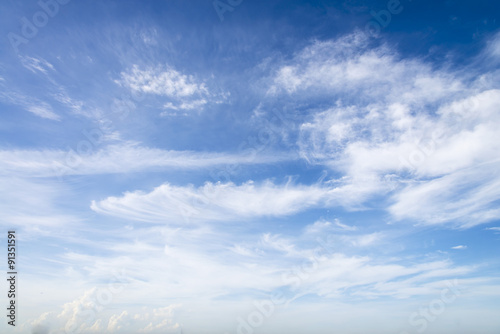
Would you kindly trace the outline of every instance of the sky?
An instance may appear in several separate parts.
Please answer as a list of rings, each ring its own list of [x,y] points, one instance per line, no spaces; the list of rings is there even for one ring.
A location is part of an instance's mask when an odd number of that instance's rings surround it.
[[[500,132],[500,4],[493,1],[357,0],[333,1],[265,0],[147,0],[141,1],[7,0],[0,3],[0,239],[7,244],[7,231],[15,230],[17,240],[17,326],[8,325],[6,316],[0,324],[2,333],[60,334],[79,333],[288,334],[316,333],[333,334],[498,333],[500,329]],[[4,279],[2,305],[7,306],[8,282]],[[7,273],[7,248],[2,246],[3,271]]]

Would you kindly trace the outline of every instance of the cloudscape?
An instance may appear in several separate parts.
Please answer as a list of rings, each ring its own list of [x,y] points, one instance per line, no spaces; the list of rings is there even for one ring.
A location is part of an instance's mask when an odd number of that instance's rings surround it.
[[[0,206],[3,244],[2,333],[61,334],[77,333],[290,334],[416,334],[498,334],[500,330],[500,36],[500,4],[493,1],[328,0],[164,0],[124,1],[29,0],[1,2],[0,100]]]

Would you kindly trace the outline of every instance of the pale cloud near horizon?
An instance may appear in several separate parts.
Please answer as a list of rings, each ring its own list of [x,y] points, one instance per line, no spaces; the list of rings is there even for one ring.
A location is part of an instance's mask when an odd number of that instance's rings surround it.
[[[63,259],[69,262],[80,275],[71,278],[76,282],[83,283],[83,276],[98,282],[127,267],[127,272],[121,274],[121,279],[111,285],[91,288],[84,291],[81,296],[57,309],[50,308],[42,315],[26,324],[23,328],[52,329],[51,333],[77,326],[85,333],[103,332],[125,333],[132,328],[136,331],[149,330],[153,333],[173,333],[181,327],[189,327],[185,317],[174,317],[175,310],[186,308],[191,310],[200,302],[214,303],[214,298],[223,302],[225,296],[234,291],[258,290],[265,296],[284,289],[286,305],[295,305],[304,296],[314,294],[336,303],[352,297],[373,299],[385,296],[401,300],[417,296],[432,298],[449,285],[448,277],[463,277],[474,271],[474,266],[458,266],[448,260],[429,260],[417,263],[409,259],[390,259],[378,257],[347,255],[334,250],[335,241],[323,232],[317,231],[327,244],[306,249],[299,245],[301,236],[286,238],[270,234],[264,234],[254,240],[254,244],[245,244],[250,249],[257,249],[257,257],[249,257],[245,254],[237,254],[225,247],[229,240],[214,242],[217,234],[185,230],[176,232],[163,228],[156,231],[137,230],[128,232],[145,240],[142,244],[131,245],[126,237],[123,242],[112,245],[115,255],[111,256],[66,253]],[[128,305],[139,298],[159,302],[163,300],[183,299],[182,305],[132,308]],[[469,288],[487,287],[494,283],[489,280],[476,281],[465,278],[460,278],[457,288],[465,295]],[[166,243],[163,252],[156,250],[156,241]],[[219,253],[225,249],[234,255]],[[245,315],[247,311],[242,309],[240,314]],[[189,295],[197,298],[185,298]]]
[[[39,317],[22,326],[21,330],[31,330],[31,333],[104,333],[131,333],[131,331],[138,333],[162,333],[176,334],[180,333],[180,329],[179,324],[174,321],[174,310],[180,306],[175,304],[156,309],[152,308],[139,310],[134,310],[140,312],[131,314],[125,310],[118,313],[112,313],[105,308],[110,302],[103,298],[113,298],[108,296],[102,297],[101,289],[93,288],[86,291],[78,298],[71,302],[65,303],[60,311],[45,312]]]

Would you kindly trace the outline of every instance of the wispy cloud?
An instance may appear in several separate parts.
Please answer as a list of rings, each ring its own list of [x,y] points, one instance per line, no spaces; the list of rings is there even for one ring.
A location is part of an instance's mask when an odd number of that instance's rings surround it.
[[[26,56],[21,56],[20,59],[23,66],[27,69],[36,74],[38,72],[45,74],[47,74],[49,70],[54,71],[54,66],[44,59],[42,58],[38,58]]]
[[[324,220],[320,220],[308,225],[304,229],[304,234],[318,235],[323,233],[327,233],[333,231],[356,231],[359,229],[355,226],[352,226],[341,223],[339,219],[334,219],[332,222]]]
[[[196,221],[229,221],[247,219],[254,217],[271,216],[284,216],[303,211],[310,208],[324,205],[329,189],[317,186],[285,185],[277,185],[268,181],[260,184],[249,182],[239,185],[231,183],[207,183],[203,186],[196,188],[192,186],[182,187],[164,184],[147,193],[139,191],[125,193],[122,197],[110,197],[104,200],[92,203],[92,209],[100,213],[144,221],[168,223],[181,223],[185,220]]]
[[[44,103],[40,103],[40,105],[31,105],[27,107],[27,110],[32,113],[40,117],[53,120],[59,120],[60,118],[58,115],[53,112],[51,107],[48,104]]]
[[[249,164],[262,164],[293,160],[297,158],[289,154],[261,155],[251,156],[244,154],[206,153],[187,151],[174,151],[146,147],[133,143],[129,143],[110,145],[101,148],[86,141],[87,146],[95,149],[86,150],[84,154],[73,150],[69,151],[53,150],[6,150],[0,151],[2,169],[1,173],[5,175],[18,175],[22,174],[40,177],[57,177],[67,175],[81,175],[135,172],[160,168],[186,168],[195,169],[232,164],[244,165]]]
[[[497,172],[499,165],[499,161],[456,172],[425,182],[416,182],[407,186],[394,197],[395,202],[388,210],[398,219],[408,218],[423,223],[433,224],[451,222],[463,227],[470,227],[496,219],[500,216],[500,210],[493,205],[500,194],[498,190],[500,179]],[[421,204],[415,207],[415,203]]]
[[[2,88],[0,92],[0,101],[10,104],[14,105],[19,106],[39,117],[51,120],[58,121],[62,119],[53,109],[51,105],[46,102],[37,99],[23,94],[10,89],[5,86],[6,83],[0,82],[0,88]]]
[[[472,81],[461,72],[433,68],[418,59],[403,59],[386,45],[372,47],[363,33],[355,33],[332,41],[314,42],[276,70],[268,92],[268,99],[287,97],[300,103],[328,96],[335,102],[316,111],[300,126],[298,144],[301,156],[312,164],[325,165],[344,176],[342,191],[347,202],[362,204],[374,195],[393,193],[394,204],[386,208],[397,219],[416,220],[424,224],[449,223],[467,227],[497,219],[500,213],[493,204],[500,196],[491,185],[499,182],[495,157],[500,151],[500,147],[495,134],[500,122],[497,106],[500,102],[500,93],[493,82]],[[482,67],[477,75],[487,75],[491,69]],[[494,175],[487,179],[479,176],[487,173]]]
[[[367,104],[374,103],[373,99],[381,100],[385,103],[399,101],[413,105],[421,105],[433,101],[437,101],[454,93],[458,93],[463,87],[461,82],[445,71],[434,70],[428,65],[418,60],[406,59],[402,60],[397,53],[387,45],[373,47],[369,38],[364,33],[356,32],[330,41],[316,42],[300,51],[292,60],[278,68],[270,86],[268,93],[274,95],[283,93],[292,94],[292,98],[304,99],[327,94],[333,98],[349,101],[354,94],[360,94],[357,101]]]
[[[4,220],[1,225],[7,228],[9,226],[16,226],[26,231],[37,231],[41,229],[59,228],[68,224],[75,226],[82,222],[82,218],[68,210],[63,210],[60,204],[63,198],[68,196],[69,192],[68,188],[62,184],[55,185],[50,181],[16,177],[12,175],[8,176],[0,176],[0,186],[2,190],[0,194],[0,210],[3,212]]]

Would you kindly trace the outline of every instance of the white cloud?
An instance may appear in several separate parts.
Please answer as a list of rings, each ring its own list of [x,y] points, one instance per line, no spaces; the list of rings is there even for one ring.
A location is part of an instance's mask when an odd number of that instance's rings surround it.
[[[87,283],[109,281],[113,273],[125,267],[129,270],[121,275],[122,289],[112,296],[112,301],[105,304],[94,320],[102,319],[101,327],[119,330],[120,323],[124,329],[131,318],[147,321],[147,317],[133,314],[144,314],[121,306],[135,301],[138,309],[143,306],[136,301],[145,296],[155,296],[156,300],[183,298],[188,302],[193,295],[197,301],[236,294],[252,295],[256,291],[268,292],[287,287],[293,290],[285,295],[288,300],[298,294],[310,293],[339,300],[349,299],[352,293],[365,297],[392,296],[400,298],[412,296],[431,295],[437,291],[435,284],[445,277],[459,277],[472,272],[474,268],[457,266],[447,260],[417,261],[413,258],[386,258],[378,256],[347,255],[334,250],[339,248],[334,235],[323,244],[314,244],[305,247],[301,242],[301,237],[281,236],[269,233],[263,235],[239,237],[229,230],[225,237],[204,228],[196,230],[177,230],[162,227],[126,232],[122,240],[111,245],[104,243],[94,244],[107,255],[91,254],[66,253],[63,259],[65,263],[70,263]],[[65,324],[71,319],[80,319],[75,310],[83,311],[105,295],[106,286],[91,290],[82,297],[64,306],[64,314],[60,315]],[[245,239],[247,249],[254,255],[241,254],[228,247],[236,239]],[[143,240],[150,247],[127,247],[131,238]],[[108,246],[116,247],[113,253],[109,253]],[[163,243],[164,251],[155,249]],[[86,326],[90,328],[96,324],[88,322]],[[141,322],[144,329],[148,322]],[[70,281],[76,282],[74,275]]]
[[[163,106],[166,111],[161,112],[159,116],[188,116],[187,111],[196,111],[198,112],[203,110],[205,106],[208,102],[206,99],[196,99],[198,100],[186,101],[176,104],[169,102]]]
[[[50,104],[31,97],[17,92],[6,86],[4,82],[0,81],[0,101],[2,101],[14,105],[19,106],[39,117],[47,119],[59,121],[61,116],[54,112]]]
[[[333,100],[329,107],[322,107],[300,125],[298,145],[302,156],[311,163],[325,165],[342,175],[338,182],[338,201],[347,208],[361,205],[374,196],[383,196],[392,192],[394,203],[387,208],[394,218],[420,221],[424,224],[451,223],[457,226],[468,227],[500,218],[500,211],[493,205],[500,197],[500,192],[496,191],[500,178],[495,157],[499,156],[500,146],[496,133],[500,123],[500,93],[494,80],[489,80],[490,70],[484,67],[477,75],[480,79],[471,81],[463,72],[454,72],[446,68],[437,69],[418,59],[402,59],[386,45],[373,48],[362,33],[354,33],[334,41],[314,42],[277,69],[268,90],[268,99],[288,97],[298,103],[310,103],[319,97]]]
[[[489,227],[491,228],[486,228],[486,230],[490,230],[495,232],[496,233],[500,233],[500,227]]]
[[[353,236],[344,236],[343,239],[344,239],[351,243],[353,246],[362,247],[370,246],[379,242],[380,242],[383,237],[383,234],[379,232],[375,232],[375,233],[368,234],[364,234]]]
[[[65,91],[62,87],[59,87],[59,93],[53,95],[54,99],[64,105],[76,114],[81,114],[86,116],[89,117],[89,113],[82,110],[84,106],[84,104],[82,101],[76,100],[70,97]]]
[[[298,294],[311,293],[330,298],[341,298],[346,294],[352,294],[365,297],[388,296],[399,298],[407,298],[411,296],[432,294],[439,290],[435,283],[443,278],[460,276],[471,272],[474,268],[468,267],[455,267],[448,261],[436,261],[424,263],[403,265],[392,261],[379,263],[375,258],[355,256],[350,256],[340,253],[333,253],[317,259],[315,264],[302,265],[302,271],[290,271],[283,276],[286,283]]]
[[[21,56],[20,59],[23,66],[27,69],[34,73],[40,72],[46,74],[47,74],[47,70],[52,70],[53,72],[54,68],[53,65],[46,61],[45,59],[26,56]]]
[[[304,232],[307,236],[309,234],[314,235],[328,232],[337,230],[338,231],[356,231],[359,229],[355,226],[352,226],[341,223],[339,219],[334,219],[333,222],[322,220],[317,221],[312,224],[308,225],[304,228]]]
[[[280,186],[267,181],[261,184],[250,182],[239,185],[231,183],[207,183],[203,186],[196,188],[191,186],[181,187],[164,184],[147,193],[139,191],[126,193],[121,197],[110,197],[104,200],[92,203],[92,209],[100,213],[144,221],[157,222],[174,222],[179,223],[183,221],[214,220],[230,221],[265,216],[284,216],[293,214],[312,207],[323,206],[328,194],[328,189],[317,186],[285,185]]]
[[[332,98],[339,98],[343,100],[350,100],[353,95],[358,95],[358,99],[364,103],[372,103],[374,98],[396,101],[405,101],[405,103],[420,104],[438,100],[452,93],[458,92],[462,84],[444,71],[435,71],[429,66],[417,60],[401,60],[395,52],[388,46],[370,47],[370,40],[361,32],[350,34],[333,41],[315,42],[301,51],[288,63],[283,65],[277,70],[270,87],[268,93],[273,95],[285,92],[289,94],[300,92],[302,96],[310,97],[328,93]]]
[[[38,316],[38,320],[28,322],[35,326],[53,329],[74,325],[80,326],[84,333],[126,333],[126,329],[136,332],[152,330],[159,333],[169,332],[202,320],[216,306],[217,312],[227,304],[223,302],[236,296],[239,304],[251,303],[252,298],[271,296],[274,291],[282,291],[286,300],[295,305],[302,305],[300,297],[304,295],[320,296],[329,303],[347,303],[356,297],[358,306],[372,305],[374,298],[392,305],[395,302],[384,298],[436,297],[442,291],[448,278],[460,278],[473,272],[474,268],[469,266],[458,266],[448,260],[413,256],[389,258],[370,252],[370,256],[352,255],[349,242],[356,239],[345,240],[345,244],[337,243],[338,234],[346,233],[352,235],[353,231],[335,230],[330,234],[322,233],[322,239],[326,238],[325,244],[303,244],[302,236],[278,235],[273,233],[255,234],[238,234],[242,227],[233,228],[226,226],[217,232],[206,225],[194,229],[182,228],[176,229],[160,226],[130,230],[118,229],[107,233],[115,238],[112,242],[97,241],[88,254],[69,251],[60,260],[68,263],[79,276],[58,275],[58,279],[70,281],[70,287],[100,283],[102,287],[89,290],[81,297],[67,303],[60,309]],[[114,294],[111,302],[100,306],[98,297],[102,299],[103,284],[120,268],[127,268],[121,292]],[[486,287],[490,282],[486,279],[478,282],[461,282],[461,289]],[[170,299],[175,300],[182,299],[182,305],[151,305]],[[242,308],[242,312],[232,317],[249,314],[249,308]],[[359,233],[359,241],[372,234]],[[207,303],[201,307],[193,307],[202,302]],[[183,314],[185,322],[176,314]],[[351,247],[364,247],[360,243]],[[97,308],[95,314],[87,312]],[[235,243],[242,246],[232,248]]]
[[[53,120],[60,120],[60,116],[53,112],[52,108],[48,104],[44,103],[40,103],[39,105],[33,105],[27,106],[27,110],[32,113],[40,117]]]
[[[313,235],[325,232],[331,229],[332,225],[332,223],[327,221],[320,220],[308,225],[304,228],[304,232],[306,235],[309,234],[313,234]]]
[[[264,248],[272,249],[280,252],[288,256],[293,255],[297,255],[296,246],[292,241],[282,237],[268,233],[265,233],[261,238],[260,242]]]
[[[94,133],[89,132],[92,139],[83,139],[75,145],[76,150],[65,151],[57,150],[0,150],[0,175],[29,175],[33,177],[62,177],[68,175],[83,175],[134,172],[162,168],[188,168],[193,169],[236,164],[243,165],[274,163],[280,161],[294,160],[294,156],[278,154],[254,155],[242,154],[208,153],[202,153],[190,151],[179,151],[165,150],[141,146],[135,143],[127,143],[105,146],[101,149],[101,144],[96,142],[98,133],[100,138],[105,136],[103,132],[98,131]]]
[[[174,321],[174,311],[180,305],[172,305],[155,309],[150,307],[140,310],[139,313],[130,314],[130,312],[125,310],[118,313],[109,312],[116,307],[111,308],[108,301],[103,299],[103,294],[96,287],[85,292],[82,296],[71,302],[65,303],[62,307],[62,311],[45,312],[36,319],[26,322],[23,326],[24,329],[31,329],[31,333],[69,333],[73,332],[84,333],[129,333],[133,332],[142,333],[166,333],[177,334],[180,330],[180,325]]]
[[[467,246],[465,245],[457,245],[459,246],[455,246],[451,247],[451,249],[458,250],[463,250],[467,249]]]
[[[486,54],[493,57],[497,59],[497,60],[500,59],[500,33],[497,33],[489,42],[486,49]]]
[[[470,227],[496,219],[500,216],[500,210],[494,204],[500,195],[500,177],[498,173],[500,162],[494,162],[489,164],[482,165],[459,171],[425,182],[414,182],[403,189],[394,197],[395,203],[389,207],[389,211],[398,219],[409,218],[422,223],[434,224],[448,222],[464,227]]]
[[[335,219],[334,222],[335,225],[339,227],[343,230],[350,231],[356,231],[358,228],[355,226],[350,226],[342,223],[337,219]]]
[[[188,102],[183,102],[179,105],[174,105],[173,103],[169,102],[164,105],[164,108],[168,109],[179,110],[186,110],[199,109],[203,108],[206,103],[207,105],[207,100],[203,99],[198,99],[200,100],[196,100]]]
[[[224,103],[228,98],[231,93],[215,89],[215,91],[210,91],[205,82],[191,75],[184,74],[168,66],[164,66],[148,67],[141,70],[136,64],[129,70],[121,73],[121,78],[115,82],[124,87],[130,90],[137,95],[145,94],[156,95],[159,99],[159,108],[163,107],[164,111],[160,113],[160,116],[187,116],[193,112],[201,113],[208,105]]]
[[[116,82],[136,92],[159,95],[178,98],[188,97],[201,94],[207,94],[208,91],[204,83],[198,81],[192,76],[186,75],[179,72],[174,69],[168,67],[164,68],[161,67],[141,69],[135,64],[130,71],[121,73],[121,80]]]

